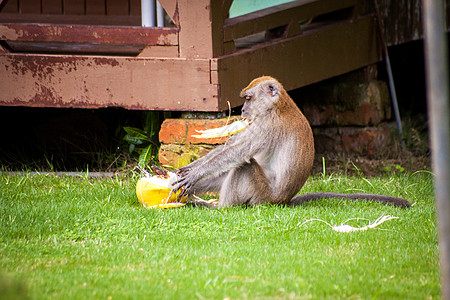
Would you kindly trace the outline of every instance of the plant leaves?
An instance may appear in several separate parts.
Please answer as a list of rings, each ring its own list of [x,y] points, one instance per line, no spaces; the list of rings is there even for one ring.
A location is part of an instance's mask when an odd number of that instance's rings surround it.
[[[152,145],[150,145],[143,149],[142,150],[139,156],[138,162],[139,166],[143,167],[151,160],[152,156]]]
[[[138,128],[130,127],[124,127],[124,129],[127,133],[127,135],[133,138],[141,140],[150,141],[151,141],[151,138],[142,130]]]
[[[147,134],[147,136],[153,138],[157,136],[159,131],[160,123],[159,112],[155,111],[146,111],[145,114],[144,126],[144,130]]]
[[[149,142],[150,141],[140,139],[132,136],[128,134],[123,137],[123,140],[131,144],[138,145],[148,144]]]
[[[135,148],[135,144],[130,143],[129,148],[129,153],[132,154]]]
[[[159,126],[159,119],[158,112],[148,112],[144,115],[146,116],[145,123],[145,130],[133,127],[123,127],[123,128],[127,134],[122,138],[125,142],[129,143],[129,151],[131,155],[134,151],[135,152],[139,153],[138,163],[140,166],[144,166],[150,162],[153,158],[153,150],[158,148],[159,146],[155,138],[157,139],[158,132]]]

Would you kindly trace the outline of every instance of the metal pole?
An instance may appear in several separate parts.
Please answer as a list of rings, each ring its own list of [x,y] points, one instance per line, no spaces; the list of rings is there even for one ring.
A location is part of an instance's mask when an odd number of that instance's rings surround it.
[[[389,89],[390,93],[397,125],[402,151],[406,149],[404,140],[401,120],[396,93],[394,82],[388,51],[386,43],[384,37],[384,32],[381,21],[381,15],[379,11],[378,5],[376,0],[374,0],[375,10],[377,18],[377,22],[378,28],[379,38],[382,45],[383,53],[384,58],[389,82]]]
[[[157,7],[156,12],[157,10],[157,23],[156,21],[157,27],[163,28],[164,26],[164,19],[165,13],[163,8],[161,4],[160,4],[158,0],[156,3]]]
[[[439,235],[442,291],[443,299],[450,299],[450,152],[449,89],[448,60],[447,55],[448,51],[445,30],[445,20],[444,16],[445,8],[443,0],[423,0],[423,17],[425,45],[424,44],[427,81],[428,116],[430,127],[433,170],[435,175],[435,193],[436,195]]]
[[[393,76],[389,57],[387,48],[386,46],[384,50],[385,54],[385,60],[389,81],[390,93],[394,110],[394,114],[396,119],[398,131],[399,134],[402,151],[406,150],[403,133],[401,120],[396,93]]]
[[[155,15],[156,7],[155,0],[141,0],[141,21],[142,27],[155,27],[156,25],[156,20]]]

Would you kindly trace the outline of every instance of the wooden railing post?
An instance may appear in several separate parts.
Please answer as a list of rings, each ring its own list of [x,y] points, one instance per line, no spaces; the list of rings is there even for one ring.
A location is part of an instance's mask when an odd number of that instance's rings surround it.
[[[160,2],[179,29],[179,51],[180,57],[193,59],[198,58],[208,58],[217,57],[223,54],[223,27],[224,21],[227,16],[232,0],[198,0],[194,1],[186,0],[161,0]]]

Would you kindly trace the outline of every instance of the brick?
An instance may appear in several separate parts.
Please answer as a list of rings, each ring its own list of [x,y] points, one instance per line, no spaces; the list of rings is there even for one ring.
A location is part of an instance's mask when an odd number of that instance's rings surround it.
[[[378,127],[376,128],[369,128],[355,133],[342,135],[343,148],[344,152],[354,152],[358,153],[362,155],[370,155],[374,154],[377,150],[384,147],[389,143],[390,137],[390,129],[386,127]]]
[[[386,83],[382,81],[373,80],[368,82],[344,82],[339,84],[329,85],[320,85],[313,88],[308,88],[302,96],[301,109],[309,121],[312,126],[375,126],[386,120],[391,119],[391,112],[388,89]]]
[[[313,129],[316,153],[325,153],[329,152],[342,153],[353,153],[361,155],[371,155],[375,153],[380,149],[385,147],[390,143],[391,131],[389,126],[384,123],[375,127],[333,127],[323,128],[317,127]]]
[[[339,134],[339,127],[323,128],[313,128],[314,141],[315,153],[325,153],[329,152],[342,153],[343,147],[341,137]]]
[[[188,164],[193,161],[205,155],[215,147],[212,145],[195,145],[189,144],[185,145],[173,144],[162,144],[159,151],[159,161],[162,165],[167,166],[173,167],[177,169]]]
[[[227,138],[199,139],[191,136],[197,134],[196,130],[203,130],[216,128],[227,125],[228,118],[223,118],[221,119],[216,119],[212,120],[208,119],[166,119],[161,126],[159,137],[160,142],[164,144],[221,144],[225,142]],[[230,123],[238,119],[238,117],[231,117],[228,123]]]

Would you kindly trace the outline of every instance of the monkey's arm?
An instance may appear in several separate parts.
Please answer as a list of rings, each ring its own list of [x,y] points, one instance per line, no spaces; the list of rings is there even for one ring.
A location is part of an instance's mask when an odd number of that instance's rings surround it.
[[[203,178],[210,176],[218,176],[234,168],[244,164],[249,163],[251,159],[265,147],[268,147],[264,143],[264,137],[256,139],[250,136],[252,132],[246,130],[233,137],[228,143],[218,147],[203,157],[184,167],[177,170],[177,174],[181,177],[174,189],[175,192],[184,186],[182,193],[184,195],[189,194],[190,190],[194,184]]]
[[[213,165],[227,157],[233,160],[240,161],[236,164],[238,165],[246,160],[249,161],[260,149],[265,139],[264,134],[259,134],[258,138],[255,138],[254,126],[251,124],[244,130],[230,137],[226,143],[217,147],[204,156],[194,161],[188,165],[179,169],[180,173],[184,171],[191,170],[201,166],[203,167]],[[235,157],[229,157],[232,153]]]

